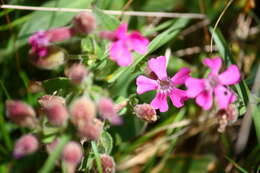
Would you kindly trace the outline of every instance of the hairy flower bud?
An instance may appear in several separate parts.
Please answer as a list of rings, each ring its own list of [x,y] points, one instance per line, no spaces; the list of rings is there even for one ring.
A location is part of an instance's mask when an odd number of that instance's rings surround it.
[[[50,46],[46,47],[47,52],[44,56],[40,56],[40,58],[38,55],[31,51],[30,54],[30,61],[37,67],[42,69],[49,70],[55,69],[64,64],[66,56],[65,50],[62,49],[58,47],[54,46]]]
[[[64,105],[57,103],[53,103],[55,104],[50,104],[45,107],[44,110],[47,116],[48,120],[50,123],[51,124],[55,126],[59,126],[64,125],[68,117],[68,113],[66,107]]]
[[[13,154],[15,158],[20,158],[27,155],[32,153],[36,151],[38,148],[38,144],[39,146],[37,138],[31,134],[29,134],[22,136],[16,143],[14,149]]]
[[[101,31],[99,34],[100,37],[104,39],[106,39],[110,41],[115,41],[117,39],[115,33],[111,31]]]
[[[88,34],[92,32],[96,27],[96,21],[94,17],[91,13],[87,12],[81,12],[75,16],[73,20],[73,28],[75,31],[76,32],[82,34]]]
[[[35,124],[36,118],[36,114],[32,107],[29,105],[21,101],[9,100],[6,103],[6,113],[9,118],[15,123],[21,126],[26,127],[33,127]]]
[[[74,124],[75,125],[79,127],[85,125],[85,123],[90,121],[94,118],[96,114],[96,110],[95,106],[91,100],[85,97],[81,97],[81,98],[76,99],[72,104],[70,108],[71,118],[71,119]]]
[[[72,65],[67,71],[65,71],[66,76],[70,79],[73,84],[78,85],[82,83],[87,75],[88,71],[87,73],[86,67],[82,64],[76,64]]]
[[[118,125],[122,124],[122,120],[121,117],[118,116],[116,108],[113,103],[111,99],[106,98],[102,98],[102,100],[101,98],[98,104],[98,110],[103,119],[107,119],[111,124]]]
[[[103,173],[115,173],[116,169],[116,167],[114,159],[110,156],[106,154],[104,154],[100,155],[102,169]],[[97,166],[95,163],[94,168],[94,172],[97,173],[98,173]]]
[[[155,110],[150,104],[146,104],[147,103],[143,104],[139,104],[134,107],[134,111],[138,118],[139,118],[145,121],[150,122],[155,122],[157,119],[157,115]]]
[[[86,140],[95,140],[95,141],[99,140],[100,137],[103,129],[103,123],[99,120],[95,118],[95,119],[92,120],[87,122],[82,126],[81,126],[78,128],[79,134],[81,137],[88,139]]]
[[[221,133],[223,133],[228,125],[232,124],[233,123],[237,120],[238,115],[238,111],[235,105],[233,104],[229,104],[227,108],[228,109],[221,109],[216,113],[218,114],[216,114],[219,121],[219,126],[218,131]]]
[[[46,31],[46,33],[48,37],[50,42],[54,42],[63,41],[68,39],[74,36],[74,30],[68,27],[59,27],[61,28],[57,28],[51,29]]]
[[[71,173],[75,172],[75,169],[76,167],[80,162],[82,158],[83,154],[81,146],[77,143],[73,141],[70,142],[64,146],[62,154],[62,160],[65,162],[69,173]]]
[[[43,108],[49,105],[50,104],[60,104],[65,105],[66,101],[63,97],[51,95],[46,95],[42,96],[42,97],[38,99],[38,101]]]

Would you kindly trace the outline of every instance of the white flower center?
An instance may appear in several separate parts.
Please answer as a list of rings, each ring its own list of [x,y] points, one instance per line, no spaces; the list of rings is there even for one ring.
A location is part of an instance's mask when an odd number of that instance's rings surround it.
[[[172,90],[174,87],[170,78],[167,78],[163,80],[158,79],[157,81],[159,85],[159,91],[160,93],[169,95],[172,91]]]

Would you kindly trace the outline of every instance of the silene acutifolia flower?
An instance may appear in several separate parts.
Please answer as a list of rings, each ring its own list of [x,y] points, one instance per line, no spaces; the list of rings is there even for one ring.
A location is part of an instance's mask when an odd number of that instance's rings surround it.
[[[185,83],[186,87],[188,88],[187,92],[187,96],[191,98],[196,98],[196,103],[203,108],[203,109],[208,110],[212,107],[213,101],[213,93],[214,93],[216,101],[218,105],[219,109],[227,109],[228,105],[232,103],[236,100],[236,96],[234,92],[230,89],[227,87],[230,85],[236,84],[239,82],[240,78],[240,73],[238,68],[236,65],[232,65],[227,68],[227,70],[220,74],[219,75],[219,71],[222,65],[222,59],[219,57],[217,57],[212,59],[208,58],[204,58],[203,64],[211,69],[211,71],[207,78],[203,79],[192,78],[192,77],[188,78]]]
[[[148,66],[155,74],[157,78],[158,79],[152,79],[142,75],[138,76],[136,81],[137,87],[137,92],[138,94],[142,94],[148,91],[155,90],[157,90],[157,93],[155,97],[152,101],[151,104],[155,109],[159,109],[162,113],[168,110],[168,106],[167,99],[168,95],[170,97],[172,102],[175,107],[179,108],[183,106],[184,102],[187,98],[186,93],[185,91],[176,87],[177,85],[184,84],[185,80],[189,77],[190,70],[189,69],[185,67],[183,68],[172,77],[168,77],[166,70],[166,59],[163,55],[159,57],[150,59],[148,62]]]
[[[126,23],[122,23],[115,31],[111,32],[107,31],[100,33],[100,36],[104,38],[108,39],[113,42],[112,43],[109,51],[111,60],[115,61],[119,66],[126,66],[130,65],[133,61],[132,54],[131,56],[131,51],[133,50],[141,54],[145,54],[147,52],[147,48],[149,43],[149,40],[143,36],[138,31],[134,31],[128,35],[127,30],[127,25]]]

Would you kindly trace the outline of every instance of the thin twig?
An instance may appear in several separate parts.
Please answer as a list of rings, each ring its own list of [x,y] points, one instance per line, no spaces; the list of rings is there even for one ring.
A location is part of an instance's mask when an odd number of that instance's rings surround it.
[[[176,13],[158,12],[153,12],[135,11],[126,11],[125,10],[124,15],[133,16],[137,16],[156,17],[175,18],[184,18],[203,19],[207,17],[203,14],[195,13]],[[90,12],[93,10],[89,9],[84,9],[66,8],[62,8],[44,7],[27,6],[11,5],[1,5],[0,8],[16,9],[23,10],[45,11],[67,12],[81,12],[85,11]],[[112,15],[121,15],[122,13],[122,11],[110,10],[103,10],[104,13]]]
[[[194,46],[196,47],[191,47],[179,50],[173,53],[173,55],[177,56],[178,57],[188,56],[191,55],[201,53],[202,51],[209,52],[211,51],[210,45],[205,45],[204,47]],[[213,51],[217,51],[217,49],[214,45],[213,47]]]
[[[230,5],[231,5],[234,0],[230,0],[227,5],[226,5],[224,9],[217,20],[214,26],[211,38],[211,43],[210,41],[211,49],[211,53],[213,50],[212,51],[213,39],[213,35],[221,19],[227,10]]]

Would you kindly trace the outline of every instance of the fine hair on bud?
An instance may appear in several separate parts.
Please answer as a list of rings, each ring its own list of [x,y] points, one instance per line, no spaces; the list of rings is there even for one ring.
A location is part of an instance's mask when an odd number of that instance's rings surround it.
[[[64,105],[66,104],[66,100],[62,97],[53,95],[45,95],[40,98],[38,100],[39,103],[43,108],[49,105],[50,104],[60,104]]]
[[[116,165],[114,160],[113,157],[110,156],[106,154],[101,154],[100,157],[102,169],[103,173],[115,173],[116,171]],[[97,173],[98,173],[98,171],[96,163],[94,165],[94,172]]]
[[[103,129],[103,123],[98,119],[94,118],[93,120],[86,122],[83,126],[79,126],[78,131],[81,138],[88,140],[93,140],[98,141],[102,133]]]
[[[81,12],[75,16],[73,20],[73,28],[76,33],[83,34],[90,34],[96,27],[96,20],[95,18],[91,13],[87,12]]]
[[[134,107],[134,111],[138,118],[139,118],[145,121],[149,122],[153,122],[157,121],[157,115],[155,109],[149,104],[143,103],[145,104],[139,104]]]
[[[33,108],[29,105],[21,101],[12,100],[8,100],[6,103],[6,113],[8,117],[9,118],[15,123],[23,127],[34,127],[36,122],[36,114]]]
[[[84,82],[84,80],[86,77],[88,72],[87,71],[86,66],[85,68],[84,64],[74,64],[65,71],[65,75],[70,79],[71,83],[76,84],[74,85],[78,85]]]
[[[64,146],[62,153],[62,160],[65,162],[68,173],[72,173],[76,171],[75,170],[77,166],[81,161],[83,154],[81,146],[76,142],[72,141],[68,143]]]
[[[63,104],[55,103],[54,104],[50,104],[45,106],[44,111],[46,113],[48,120],[50,123],[51,124],[55,126],[59,126],[64,125],[68,118],[68,113],[66,108]]]
[[[73,101],[72,105],[70,107],[71,119],[74,125],[75,125],[78,127],[84,126],[86,123],[87,122],[92,121],[96,114],[96,109],[94,104],[91,100],[86,97],[80,97],[82,98],[77,98],[77,99]]]
[[[34,153],[38,148],[39,144],[37,139],[34,135],[30,134],[26,134],[28,135],[25,135],[19,138],[18,141],[16,141],[13,153],[13,156],[16,158],[20,158],[32,153]]]

